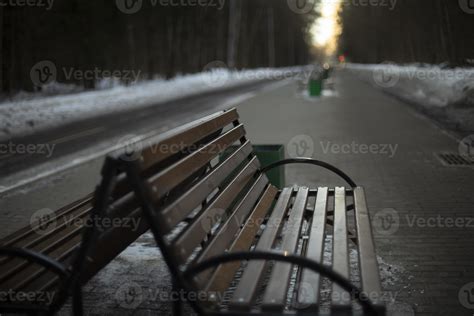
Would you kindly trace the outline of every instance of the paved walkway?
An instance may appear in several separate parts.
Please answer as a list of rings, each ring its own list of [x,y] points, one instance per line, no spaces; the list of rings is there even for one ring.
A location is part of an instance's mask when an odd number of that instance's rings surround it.
[[[417,114],[407,105],[378,91],[345,73],[336,78],[337,96],[308,101],[298,93],[296,85],[289,85],[273,93],[259,96],[243,104],[238,110],[253,142],[263,144],[284,143],[291,157],[298,147],[300,153],[337,165],[367,190],[368,201],[376,231],[376,245],[385,274],[384,289],[396,297],[397,302],[407,304],[419,315],[472,315],[474,311],[464,308],[460,303],[468,304],[464,285],[474,281],[474,169],[446,167],[440,163],[434,153],[446,151],[458,152],[458,141],[440,129],[430,121]],[[313,169],[297,166],[288,169],[287,178],[288,183],[308,184],[339,183],[335,179],[323,172],[308,173]]]
[[[376,229],[376,244],[383,273],[383,284],[388,297],[393,297],[396,309],[403,311],[401,315],[472,315],[474,311],[461,306],[469,303],[465,285],[474,281],[474,233],[473,209],[474,169],[446,167],[435,157],[436,152],[450,151],[457,152],[458,145],[456,140],[438,128],[430,121],[418,115],[406,105],[345,74],[339,74],[335,81],[336,92],[320,99],[309,99],[303,96],[297,83],[292,83],[244,102],[239,108],[242,120],[246,124],[250,139],[257,144],[285,144],[289,156],[298,154],[317,158],[335,164],[366,188],[369,206]],[[166,314],[171,304],[165,302],[169,286],[169,275],[148,234],[128,249],[85,287],[86,310],[91,314]],[[341,184],[332,175],[311,167],[296,166],[288,169],[287,182],[310,185],[325,184]],[[122,297],[131,290],[141,293],[140,300],[127,303]],[[74,185],[79,185],[80,181],[70,181]],[[83,192],[91,189],[82,187]]]

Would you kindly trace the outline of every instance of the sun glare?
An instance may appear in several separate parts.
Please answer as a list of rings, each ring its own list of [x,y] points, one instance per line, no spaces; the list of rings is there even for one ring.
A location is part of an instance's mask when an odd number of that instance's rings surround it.
[[[330,55],[334,53],[336,49],[337,43],[337,38],[340,33],[340,26],[338,23],[338,12],[340,5],[340,0],[322,0],[320,10],[321,15],[315,22],[311,30],[313,38],[313,42],[316,47],[321,48],[325,50],[326,54]]]

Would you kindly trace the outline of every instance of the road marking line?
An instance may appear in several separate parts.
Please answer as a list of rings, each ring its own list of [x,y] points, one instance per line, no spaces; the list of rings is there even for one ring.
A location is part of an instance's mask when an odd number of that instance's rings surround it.
[[[85,136],[89,136],[95,134],[102,131],[106,129],[105,127],[99,127],[95,128],[84,131],[74,134],[59,138],[48,143],[50,143],[59,144]]]

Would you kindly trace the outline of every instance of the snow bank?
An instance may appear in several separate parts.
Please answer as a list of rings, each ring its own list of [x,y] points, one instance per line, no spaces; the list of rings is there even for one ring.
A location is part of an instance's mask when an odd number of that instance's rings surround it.
[[[355,64],[347,64],[346,69],[354,72],[361,78],[371,82],[377,86],[401,97],[418,103],[426,107],[443,107],[454,105],[474,106],[474,68],[462,68],[444,69],[440,66],[428,65],[409,65],[405,66],[390,64],[367,65]]]
[[[98,116],[137,109],[193,95],[220,89],[235,87],[242,84],[267,80],[279,80],[293,77],[304,69],[303,67],[292,67],[290,68],[270,69],[266,68],[241,71],[231,71],[219,68],[197,74],[179,76],[171,80],[158,79],[151,81],[138,83],[129,87],[113,85],[108,89],[77,93],[77,87],[54,83],[53,85],[44,87],[42,94],[33,95],[24,93],[17,96],[14,100],[0,104],[0,141],[14,137],[20,137],[64,125]],[[57,93],[61,91],[73,94],[54,96],[44,96],[53,93]]]
[[[373,65],[347,64],[345,69],[355,74],[361,79],[385,91],[420,107],[423,112],[434,118],[447,127],[463,134],[470,134],[474,132],[474,68],[460,68],[446,69],[441,66],[421,64],[413,65],[397,65],[388,63]]]

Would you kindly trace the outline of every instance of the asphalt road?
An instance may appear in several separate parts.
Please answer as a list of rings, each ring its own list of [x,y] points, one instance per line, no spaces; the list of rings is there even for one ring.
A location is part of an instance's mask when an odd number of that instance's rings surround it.
[[[240,102],[273,85],[276,81],[263,81],[258,83],[247,84],[210,93],[206,93],[148,107],[133,111],[119,113],[103,117],[97,117],[92,120],[78,122],[29,137],[14,139],[2,144],[2,153],[6,147],[8,152],[0,155],[0,168],[2,175],[0,182],[0,195],[36,181],[40,181],[51,175],[91,160],[99,158],[116,149],[125,137],[148,135],[153,133],[157,134],[223,109],[229,108]]]

